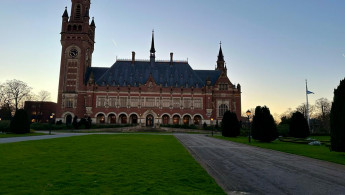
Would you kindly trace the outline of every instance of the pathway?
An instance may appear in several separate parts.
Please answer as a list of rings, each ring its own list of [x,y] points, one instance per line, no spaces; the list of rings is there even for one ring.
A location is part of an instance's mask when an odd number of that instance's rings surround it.
[[[175,136],[189,151],[193,156],[209,173],[228,194],[320,194],[324,195],[329,194],[345,194],[345,166],[309,158],[251,146],[213,138],[204,135],[182,134],[176,134]]]

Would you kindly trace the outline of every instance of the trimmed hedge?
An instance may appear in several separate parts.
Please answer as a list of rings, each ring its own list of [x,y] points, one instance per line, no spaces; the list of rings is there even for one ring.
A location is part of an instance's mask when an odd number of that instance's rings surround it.
[[[334,91],[334,96],[330,114],[331,137],[331,149],[334,151],[345,152],[345,99],[345,79],[343,79],[342,81],[341,79],[339,86]]]
[[[222,123],[222,136],[227,137],[235,137],[240,135],[240,124],[237,118],[237,117],[236,113],[228,111],[226,111],[223,116]]]
[[[20,109],[16,111],[15,115],[12,120],[10,124],[10,129],[12,133],[21,134],[30,133],[30,121],[27,113],[24,109]]]
[[[303,114],[300,112],[297,111],[293,113],[293,114],[290,121],[289,131],[289,135],[293,137],[300,138],[305,138],[309,136],[310,132],[309,133],[309,128],[307,120],[305,119]]]

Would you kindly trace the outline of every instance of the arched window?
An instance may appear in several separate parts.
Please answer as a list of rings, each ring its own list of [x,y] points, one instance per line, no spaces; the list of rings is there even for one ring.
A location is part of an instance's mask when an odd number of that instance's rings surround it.
[[[82,26],[80,24],[78,27],[78,31],[82,31]]]
[[[221,104],[219,107],[219,117],[222,117],[227,110],[228,112],[228,106],[225,104]]]
[[[75,12],[75,20],[80,20],[81,18],[81,6],[79,3],[76,7]]]

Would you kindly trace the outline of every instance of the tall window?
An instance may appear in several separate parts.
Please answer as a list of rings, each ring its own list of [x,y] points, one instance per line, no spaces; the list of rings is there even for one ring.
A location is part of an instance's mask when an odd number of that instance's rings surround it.
[[[139,105],[139,98],[137,97],[131,97],[130,101],[131,103],[131,107],[138,107]]]
[[[155,98],[146,98],[146,102],[145,107],[155,107]]]
[[[65,107],[68,108],[73,108],[74,100],[73,102],[73,97],[68,97],[66,98]]]
[[[173,107],[175,108],[179,108],[180,106],[180,98],[173,98]]]
[[[75,20],[80,20],[81,18],[81,6],[79,3],[76,7],[75,14]]]
[[[98,100],[97,103],[97,107],[105,107],[106,103],[106,101],[105,97],[98,97],[97,100]]]
[[[194,108],[199,109],[203,108],[202,107],[202,100],[200,99],[194,99]]]
[[[109,100],[109,107],[116,107],[116,97],[110,97]]]
[[[127,107],[127,97],[120,97],[120,107]]]
[[[221,104],[219,107],[219,117],[222,117],[227,110],[228,112],[228,106],[225,104]]]
[[[189,98],[184,98],[183,100],[185,101],[183,102],[184,104],[183,103],[184,108],[190,108],[191,106],[191,99]]]

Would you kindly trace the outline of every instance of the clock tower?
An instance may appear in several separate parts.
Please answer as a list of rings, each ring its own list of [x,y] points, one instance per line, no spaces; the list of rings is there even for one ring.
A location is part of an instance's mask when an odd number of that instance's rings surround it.
[[[61,42],[62,48],[60,68],[60,72],[58,93],[57,118],[64,118],[64,115],[69,112],[81,117],[85,115],[85,96],[86,92],[85,75],[87,68],[91,66],[92,58],[92,54],[94,50],[95,36],[95,24],[94,19],[90,22],[89,10],[91,4],[90,0],[72,0],[71,14],[69,17],[67,6],[62,16]]]

